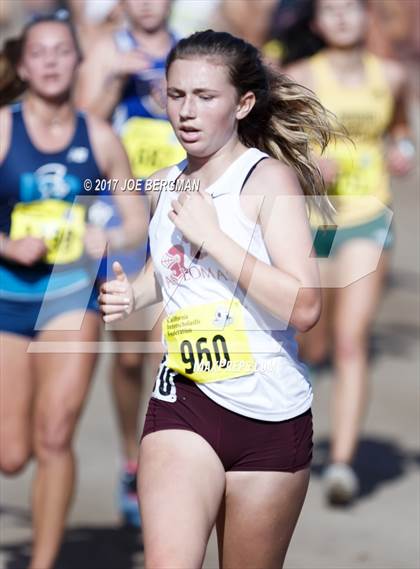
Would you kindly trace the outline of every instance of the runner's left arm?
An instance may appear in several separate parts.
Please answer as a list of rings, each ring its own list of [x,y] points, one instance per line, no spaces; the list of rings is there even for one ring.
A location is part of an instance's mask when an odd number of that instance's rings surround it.
[[[408,173],[414,164],[416,153],[413,134],[408,117],[409,85],[407,74],[401,65],[394,61],[385,61],[385,70],[391,89],[394,94],[394,111],[391,123],[388,130],[389,138],[389,144],[387,150],[387,158],[390,171],[393,175],[404,175]]]
[[[281,320],[290,324],[301,333],[309,330],[319,318],[321,306],[317,261],[312,255],[312,242],[304,199],[297,178],[292,169],[276,160],[266,160],[255,171],[245,187],[247,194],[252,198],[256,195],[261,197],[259,219],[266,247],[271,260],[271,265],[256,258],[219,228],[216,211],[209,195],[201,192],[189,196],[184,194],[172,202],[173,211],[168,214],[170,218],[187,239],[210,254],[231,276],[234,281],[261,306]]]

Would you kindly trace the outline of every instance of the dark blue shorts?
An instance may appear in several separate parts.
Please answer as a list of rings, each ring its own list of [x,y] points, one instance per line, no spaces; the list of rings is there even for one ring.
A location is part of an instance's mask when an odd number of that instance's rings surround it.
[[[85,310],[98,312],[97,293],[96,287],[91,293],[89,289],[84,288],[79,291],[60,297],[47,300],[23,301],[12,300],[0,297],[0,332],[6,332],[33,338],[45,327],[47,323],[57,316],[69,312],[76,310]]]

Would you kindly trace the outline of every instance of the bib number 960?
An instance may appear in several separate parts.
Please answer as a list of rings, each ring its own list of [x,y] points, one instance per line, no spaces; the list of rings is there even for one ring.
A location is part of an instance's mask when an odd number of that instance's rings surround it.
[[[244,319],[243,308],[238,299],[220,300],[208,304],[188,306],[178,310],[166,318],[163,323],[163,330],[167,351],[167,366],[172,370],[185,376],[194,381],[205,383],[240,377],[252,373],[255,368],[255,361],[250,347]]]
[[[190,374],[197,370],[197,366],[203,370],[212,370],[215,361],[217,368],[222,368],[227,367],[230,360],[226,339],[220,334],[216,334],[211,340],[211,348],[207,347],[209,340],[205,337],[198,338],[194,345],[188,340],[183,340],[180,345],[180,350],[182,361],[189,367],[185,367],[185,373]]]

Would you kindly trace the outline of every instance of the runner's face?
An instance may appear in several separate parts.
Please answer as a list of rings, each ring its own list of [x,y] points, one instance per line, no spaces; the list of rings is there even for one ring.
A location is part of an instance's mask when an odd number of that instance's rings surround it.
[[[314,30],[326,43],[329,47],[345,48],[352,47],[361,43],[365,38],[367,27],[367,13],[361,0],[317,0],[314,24]]]
[[[167,108],[169,119],[180,142],[189,155],[199,157],[209,157],[225,145],[237,133],[237,121],[238,99],[236,90],[229,80],[226,67],[204,58],[195,59],[177,59],[171,64],[168,75],[168,97]]]
[[[150,32],[157,30],[166,24],[170,14],[171,0],[125,0],[126,13],[135,26],[145,31]]]
[[[71,32],[65,24],[57,22],[45,22],[34,25],[28,32],[21,61],[19,68],[19,73],[22,79],[28,83],[31,90],[46,98],[53,99],[66,95],[72,87],[75,72],[78,62],[78,55]]]

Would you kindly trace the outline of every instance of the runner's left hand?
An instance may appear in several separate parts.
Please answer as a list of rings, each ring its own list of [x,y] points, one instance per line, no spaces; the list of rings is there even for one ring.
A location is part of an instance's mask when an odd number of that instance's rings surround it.
[[[188,241],[200,248],[206,249],[206,243],[211,243],[217,236],[220,232],[220,228],[216,210],[211,196],[205,192],[200,190],[197,192],[184,192],[175,200],[171,201],[172,209],[168,215],[170,219]]]
[[[403,176],[407,174],[413,168],[414,164],[414,157],[408,156],[402,151],[398,144],[393,144],[388,150],[387,157],[388,165],[391,175],[396,176]]]

